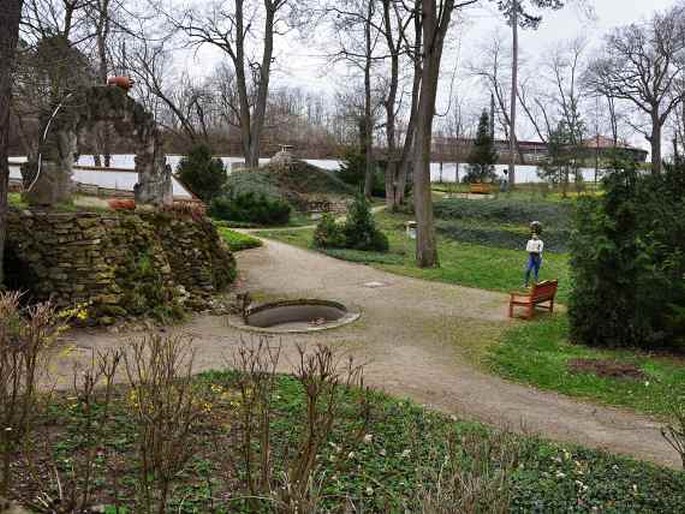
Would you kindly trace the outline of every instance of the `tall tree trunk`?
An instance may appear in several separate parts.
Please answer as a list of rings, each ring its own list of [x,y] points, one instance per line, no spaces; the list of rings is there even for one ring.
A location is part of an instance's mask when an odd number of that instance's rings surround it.
[[[494,93],[491,93],[490,98],[490,115],[489,124],[490,136],[494,142],[495,136],[495,102]]]
[[[399,43],[396,47],[393,37],[393,33],[390,15],[391,4],[391,0],[383,0],[383,10],[384,30],[387,44],[390,54],[390,82],[388,90],[388,94],[385,100],[386,120],[387,162],[385,174],[385,183],[386,205],[389,209],[394,210],[398,207],[397,201],[398,197],[395,192],[397,184],[399,166],[396,151],[396,125],[395,106],[399,82]]]
[[[421,4],[421,0],[415,0],[414,6],[415,10],[414,20],[415,38],[415,42],[413,51],[414,57],[414,67],[412,91],[409,122],[408,123],[403,147],[397,169],[397,176],[394,182],[395,199],[394,202],[397,207],[404,203],[406,187],[410,171],[410,167],[414,164],[410,159],[415,155],[416,127],[418,114],[419,96],[421,88],[422,72],[421,47],[422,33]]]
[[[372,108],[371,104],[372,100],[371,83],[372,49],[371,18],[373,14],[373,10],[374,0],[369,0],[368,5],[367,16],[364,23],[365,45],[364,82],[364,125],[365,123],[364,138],[365,168],[364,195],[369,199],[372,195],[375,168],[373,160],[373,131]]]
[[[517,93],[518,59],[518,16],[519,0],[513,0],[511,26],[512,24],[512,73],[510,105],[509,155],[510,158],[508,170],[508,179],[511,186],[515,185],[516,152],[517,151],[516,136],[516,115]]]
[[[652,169],[652,174],[657,175],[661,173],[662,163],[661,141],[662,125],[657,110],[655,109],[652,116],[652,128],[649,140],[651,147]]]
[[[265,0],[264,4],[266,13],[264,28],[265,32],[264,37],[264,45],[260,69],[256,103],[254,109],[250,130],[249,161],[248,167],[255,168],[259,166],[259,159],[261,151],[261,139],[265,119],[266,107],[268,97],[270,74],[270,69],[273,53],[274,28],[276,9],[271,0]]]
[[[8,201],[9,175],[8,154],[10,110],[12,82],[12,72],[18,39],[19,25],[23,0],[2,0],[0,7],[0,285],[4,282],[3,261]]]
[[[453,0],[446,0],[441,6],[441,17],[436,14],[436,0],[422,0],[422,22],[423,60],[416,130],[414,168],[414,200],[417,226],[416,255],[417,267],[433,267],[439,265],[433,214],[430,175],[430,155],[432,139],[432,127],[442,51],[445,33],[448,27],[454,4]]]
[[[107,41],[110,30],[110,17],[109,8],[110,0],[99,0],[97,4],[96,38],[98,57],[98,78],[101,85],[107,84],[108,65],[107,50]],[[96,152],[102,151],[105,167],[110,167],[111,162],[110,139],[110,126],[104,122],[95,135],[96,141]]]
[[[245,66],[246,66],[245,48],[244,7],[244,0],[235,0],[235,15],[236,31],[235,54],[231,55],[234,65],[236,76],[236,85],[238,94],[239,108],[238,106],[241,141],[246,168],[254,168],[258,166],[258,159],[256,163],[252,154],[251,133],[251,116]]]

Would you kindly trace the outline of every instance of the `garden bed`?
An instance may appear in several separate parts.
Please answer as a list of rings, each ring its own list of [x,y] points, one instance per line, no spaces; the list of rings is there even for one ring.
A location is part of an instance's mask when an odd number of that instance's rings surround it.
[[[429,505],[454,506],[455,497],[441,497],[436,485],[448,468],[446,457],[461,455],[460,476],[492,501],[505,502],[511,512],[625,512],[629,511],[674,512],[685,510],[685,474],[583,448],[564,446],[535,438],[496,434],[481,425],[462,422],[427,410],[407,401],[396,400],[378,393],[369,393],[365,420],[359,417],[359,391],[349,389],[342,394],[339,414],[331,436],[317,456],[318,512],[338,512],[345,504],[363,512],[417,512]],[[194,387],[201,392],[204,414],[188,436],[195,450],[193,458],[178,476],[170,495],[169,512],[179,513],[272,511],[275,501],[267,495],[248,502],[240,446],[242,434],[238,417],[240,402],[235,373],[211,372],[196,377]],[[72,394],[63,394],[40,423],[34,440],[35,462],[48,467],[32,474],[23,464],[17,470],[21,479],[11,495],[25,504],[34,504],[38,494],[59,498],[56,477],[59,473],[63,496],[71,492],[75,472],[86,453],[83,405]],[[142,512],[136,499],[139,464],[136,458],[137,439],[132,411],[136,400],[126,388],[118,389],[110,406],[112,423],[98,446],[92,474],[92,504],[103,506],[105,512],[114,512],[118,503],[121,512]],[[304,395],[299,382],[287,375],[276,379],[271,427],[274,444],[272,476],[277,488],[285,457],[296,446],[303,429]],[[508,470],[500,490],[494,481],[504,466]],[[488,475],[473,465],[474,461],[485,465]]]

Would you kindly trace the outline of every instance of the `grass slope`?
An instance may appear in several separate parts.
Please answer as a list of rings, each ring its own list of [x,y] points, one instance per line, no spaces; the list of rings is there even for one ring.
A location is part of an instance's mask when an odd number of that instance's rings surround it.
[[[283,168],[267,166],[254,170],[240,170],[229,175],[227,185],[234,193],[239,194],[249,192],[262,193],[268,196],[283,198],[296,202],[300,197],[310,195],[335,195],[348,196],[353,193],[352,188],[339,179],[333,172],[322,169],[302,161],[297,161],[293,166]]]

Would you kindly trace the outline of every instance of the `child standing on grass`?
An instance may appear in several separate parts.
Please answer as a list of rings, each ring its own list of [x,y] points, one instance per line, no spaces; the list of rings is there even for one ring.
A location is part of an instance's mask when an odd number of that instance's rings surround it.
[[[526,247],[526,251],[528,254],[528,260],[526,266],[524,280],[524,287],[529,287],[529,283],[531,271],[533,272],[535,282],[538,283],[539,272],[542,261],[542,255],[544,244],[542,240],[539,237],[537,233],[533,233],[527,243]]]

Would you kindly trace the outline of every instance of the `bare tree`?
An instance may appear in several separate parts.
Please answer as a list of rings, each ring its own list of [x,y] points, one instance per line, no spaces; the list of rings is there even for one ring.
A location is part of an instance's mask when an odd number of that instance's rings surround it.
[[[661,145],[662,129],[669,116],[683,102],[683,95],[675,90],[675,86],[685,67],[685,39],[684,12],[682,6],[661,14],[655,14],[648,23],[630,25],[617,29],[607,37],[601,54],[591,64],[585,79],[588,86],[596,92],[609,98],[630,103],[639,109],[648,119],[647,128],[635,126],[650,142],[652,157],[652,172],[656,174],[661,172],[662,160]]]
[[[177,28],[181,29],[197,44],[214,46],[222,51],[229,59],[234,69],[238,104],[230,108],[238,115],[245,163],[249,167],[257,167],[260,154],[272,65],[274,61],[274,37],[279,31],[278,26],[284,24],[283,20],[279,17],[284,9],[293,0],[263,0],[261,13],[258,13],[258,4],[243,0],[234,0],[232,9],[219,2],[211,3],[203,13],[196,10],[189,10],[181,20],[170,19]],[[263,26],[260,38],[261,56],[254,59],[250,53],[250,46],[254,38],[254,26],[259,19],[258,14],[263,17]]]
[[[395,209],[404,203],[404,198],[406,186],[407,164],[415,120],[418,96],[413,94],[409,110],[410,126],[402,146],[407,148],[407,152],[397,153],[400,140],[398,133],[397,120],[398,111],[401,107],[400,80],[401,63],[400,58],[404,55],[409,55],[413,65],[418,59],[418,54],[414,54],[408,44],[408,27],[417,21],[417,10],[391,0],[381,0],[382,8],[382,21],[381,25],[390,63],[389,75],[387,81],[386,95],[383,101],[386,115],[385,128],[387,151],[387,163],[385,181],[386,203],[389,208]],[[417,74],[416,66],[412,66]]]
[[[377,19],[377,2],[373,0],[346,0],[327,9],[333,17],[333,29],[337,33],[339,49],[334,58],[338,60],[343,60],[354,68],[358,69],[363,76],[363,107],[359,126],[361,143],[365,158],[364,196],[371,197],[376,167],[373,152],[375,107],[373,103],[372,72],[375,64],[382,58],[376,55],[376,49],[380,36],[379,23]]]
[[[3,266],[3,259],[8,201],[9,170],[8,161],[8,148],[10,124],[10,107],[12,92],[12,74],[15,58],[19,32],[19,26],[22,8],[22,0],[4,0],[0,5],[0,286],[4,281]]]
[[[112,0],[90,0],[86,9],[88,17],[92,24],[94,30],[95,36],[97,59],[97,80],[101,85],[106,84],[109,67],[108,45],[112,26],[112,17],[111,8]],[[100,166],[100,153],[102,152],[105,167],[110,167],[111,160],[110,141],[110,132],[109,128],[106,124],[97,128],[95,136],[96,142],[96,151],[94,157],[96,166]]]
[[[490,0],[497,2],[498,9],[503,13],[512,31],[512,57],[510,98],[509,133],[509,163],[508,176],[510,184],[515,185],[516,143],[516,125],[518,78],[518,62],[519,54],[518,27],[536,29],[539,25],[543,17],[529,12],[530,7],[541,9],[547,8],[554,9],[563,8],[564,0]]]
[[[510,81],[510,71],[505,68],[505,60],[508,49],[499,34],[495,34],[490,43],[482,48],[479,60],[469,64],[471,74],[480,78],[489,88],[495,104],[494,115],[491,120],[494,126],[496,120],[502,131],[506,140],[513,141],[510,137],[512,122],[511,124],[510,92],[505,84]],[[518,140],[515,136],[513,137],[515,152],[520,163],[526,162]],[[525,98],[527,88],[524,80],[524,84],[518,83],[517,97],[521,102],[522,90]],[[526,105],[523,110],[526,111]]]

